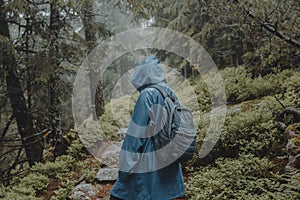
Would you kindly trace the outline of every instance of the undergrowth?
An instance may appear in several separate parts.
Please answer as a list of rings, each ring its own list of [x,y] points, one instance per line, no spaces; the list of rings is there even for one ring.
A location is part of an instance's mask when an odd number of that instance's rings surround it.
[[[295,199],[300,199],[300,192],[299,181],[298,186],[290,187],[293,181],[297,181],[292,177],[286,178],[287,174],[279,174],[273,171],[274,166],[268,159],[255,157],[254,155],[248,154],[241,154],[238,159],[226,158],[221,158],[217,159],[214,165],[212,165],[195,169],[190,168],[189,179],[186,185],[186,191],[189,199],[201,200],[220,199],[238,199],[251,200],[256,199],[263,200],[274,199],[278,200]]]

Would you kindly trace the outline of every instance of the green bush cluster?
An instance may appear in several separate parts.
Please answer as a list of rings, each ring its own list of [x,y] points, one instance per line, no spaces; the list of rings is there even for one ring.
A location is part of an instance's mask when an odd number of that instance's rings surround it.
[[[55,178],[58,174],[67,172],[71,170],[73,168],[76,161],[72,156],[68,155],[63,155],[59,157],[53,162],[49,161],[45,163],[39,163],[34,166],[33,166],[31,170],[34,172],[37,172],[47,176],[51,178]]]
[[[236,103],[252,99],[257,99],[266,96],[270,95],[281,94],[285,92],[289,87],[295,87],[297,80],[299,84],[300,70],[285,70],[267,75],[263,77],[251,78],[251,74],[246,67],[241,66],[236,68],[228,67],[222,70],[221,71],[226,89],[226,93],[228,102]]]
[[[256,106],[244,112],[239,112],[233,113],[229,115],[225,122],[225,126],[219,141],[219,145],[220,151],[235,149],[239,151],[236,153],[251,153],[257,156],[263,156],[277,150],[280,145],[284,143],[284,135],[278,129],[278,124],[275,120],[275,118],[269,108],[266,106],[260,105],[262,106]]]
[[[212,152],[207,156],[216,158],[221,156],[226,157],[235,157],[242,153],[250,153],[260,157],[271,154],[276,155],[282,154],[282,150],[286,143],[285,135],[279,130],[279,126],[275,116],[272,111],[272,107],[270,107],[270,103],[274,104],[278,104],[274,98],[270,98],[257,102],[248,102],[248,104],[242,105],[239,111],[233,111],[227,115],[223,129],[223,130],[217,143],[214,147]],[[204,138],[207,134],[207,128],[210,122],[208,119],[203,119],[199,131],[199,139],[198,143],[200,147]]]
[[[83,146],[82,142],[78,139],[77,139],[73,141],[72,141],[70,146],[68,147],[67,154],[72,157],[76,159],[78,159],[82,156]]]
[[[26,176],[18,181],[18,183],[14,185],[7,188],[2,187],[0,190],[0,198],[6,200],[16,199],[17,200],[24,200],[22,199],[29,200],[33,200],[38,199],[40,198],[36,198],[36,195],[46,189],[49,183],[49,178],[46,176],[42,174],[38,173],[31,173]]]
[[[220,71],[224,82],[227,101],[230,103],[238,103],[249,100],[262,98],[263,97],[278,94],[292,95],[293,92],[299,92],[300,70],[291,70],[291,69],[275,72],[262,77],[252,78],[252,74],[247,68],[243,66],[237,67],[228,67],[221,70]],[[200,107],[200,110],[205,111],[210,111],[211,99],[210,94],[206,85],[201,76],[196,77],[191,79],[196,95],[197,94]],[[299,103],[299,97],[296,101],[296,98],[295,101]]]
[[[292,188],[287,186],[283,180],[283,176],[273,172],[274,166],[268,159],[255,157],[255,156],[248,154],[246,155],[241,155],[238,159],[226,158],[220,158],[216,161],[214,166],[208,166],[195,169],[190,169],[189,175],[189,179],[186,185],[186,192],[189,199],[203,200],[220,199],[241,199],[250,200],[257,199],[261,200],[268,199],[284,200],[289,199],[300,199],[300,188]]]

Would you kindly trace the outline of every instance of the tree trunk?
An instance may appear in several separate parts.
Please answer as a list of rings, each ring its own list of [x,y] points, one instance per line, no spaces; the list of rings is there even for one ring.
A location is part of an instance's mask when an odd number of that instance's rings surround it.
[[[13,115],[16,119],[18,130],[21,136],[22,140],[22,144],[24,147],[29,164],[31,166],[38,162],[42,162],[42,153],[43,149],[41,144],[38,138],[33,137],[34,133],[34,129],[32,119],[30,115],[29,111],[27,107],[20,80],[17,75],[16,70],[18,65],[17,62],[15,51],[9,38],[10,38],[8,24],[5,18],[5,14],[2,8],[3,4],[3,0],[0,0],[0,37],[1,46],[2,52],[2,56],[1,63],[3,67],[6,72],[6,76],[7,94],[10,100],[11,105],[13,113]]]
[[[54,157],[64,154],[67,147],[64,143],[63,138],[61,134],[61,120],[60,107],[61,103],[60,99],[61,91],[60,93],[59,82],[60,80],[59,75],[60,71],[59,70],[59,60],[58,56],[59,50],[59,46],[58,41],[60,29],[60,23],[58,5],[58,0],[51,0],[50,3],[50,44],[49,55],[50,69],[49,90],[50,112],[50,122],[51,132],[50,137],[52,144],[54,148]]]
[[[99,74],[95,72],[93,68],[90,68],[89,77],[90,82],[91,106],[91,111],[93,119],[93,120],[97,120],[98,117],[104,113],[104,106],[103,89],[101,80],[99,80]],[[85,40],[87,41],[88,47],[88,53],[89,53],[95,48],[97,40],[96,35],[96,30],[94,21],[93,6],[93,1],[91,0],[86,0],[85,2],[84,0],[83,22],[85,33]]]

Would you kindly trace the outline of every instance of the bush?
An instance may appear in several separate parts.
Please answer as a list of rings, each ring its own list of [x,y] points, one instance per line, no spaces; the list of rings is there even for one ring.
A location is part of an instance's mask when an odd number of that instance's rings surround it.
[[[208,156],[214,159],[221,156],[226,157],[235,157],[242,153],[250,153],[260,157],[270,154],[274,154],[278,155],[283,153],[282,150],[286,142],[285,135],[277,128],[279,127],[275,117],[269,105],[268,101],[261,101],[254,104],[241,106],[240,111],[235,111],[227,115],[223,129],[219,139],[212,151]],[[206,134],[207,128],[209,125],[209,119],[202,119],[202,125],[199,130],[199,135],[198,144],[200,146]],[[272,103],[276,103],[273,97]]]
[[[202,167],[198,169],[193,169],[189,174],[190,179],[188,181],[186,188],[187,195],[189,199],[199,199],[203,200],[218,199],[243,199],[247,200],[258,199],[262,200],[267,199],[300,199],[300,190],[290,188],[282,184],[282,176],[272,172],[274,166],[270,161],[256,157],[252,155],[242,155],[237,159],[221,158],[216,161],[215,166]]]
[[[64,156],[57,157],[55,161],[53,162],[39,163],[32,167],[32,171],[35,172],[37,172],[49,177],[50,178],[55,178],[59,173],[63,173],[68,172],[73,166],[74,168],[74,164],[76,161],[72,156],[66,155],[62,155]]]
[[[49,178],[46,176],[39,173],[30,173],[20,181],[19,188],[31,188],[38,192],[40,192],[47,188],[47,187],[49,183]]]
[[[1,187],[0,190],[0,198],[6,200],[16,199],[17,200],[37,200],[36,195],[38,192],[42,192],[45,188],[46,189],[49,183],[49,178],[46,176],[39,173],[31,173],[20,180],[19,179],[19,184],[13,185],[7,188]]]
[[[298,70],[290,70],[276,71],[272,74],[269,74],[263,77],[252,78],[251,72],[244,66],[238,67],[228,67],[220,71],[223,78],[224,83],[226,92],[227,101],[231,103],[238,103],[249,100],[263,98],[261,97],[268,96],[278,94],[282,94],[291,88],[295,89],[299,83],[300,71]],[[191,81],[194,86],[195,91],[198,96],[199,100],[202,110],[209,111],[211,102],[210,95],[208,89],[201,76],[197,76],[191,80]],[[298,90],[299,92],[299,85]]]

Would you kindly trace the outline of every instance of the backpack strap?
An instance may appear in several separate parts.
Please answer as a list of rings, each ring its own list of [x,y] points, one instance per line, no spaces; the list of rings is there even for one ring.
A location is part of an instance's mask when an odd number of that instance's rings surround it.
[[[151,85],[147,87],[150,88],[154,88],[158,90],[160,92],[164,99],[167,97],[168,97],[168,95],[163,87],[162,87],[158,85]]]
[[[146,88],[153,88],[158,90],[161,94],[163,98],[163,99],[167,99],[165,98],[169,96],[168,95],[164,89],[164,88],[158,85],[151,85]],[[155,139],[154,136],[151,136],[151,140],[153,145],[154,151],[156,147],[155,143]]]

